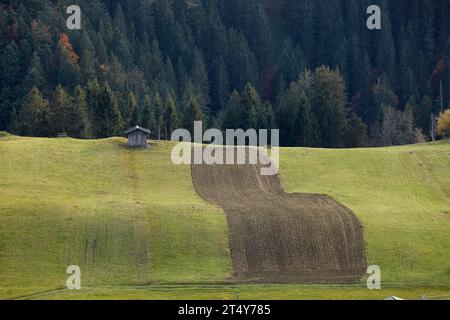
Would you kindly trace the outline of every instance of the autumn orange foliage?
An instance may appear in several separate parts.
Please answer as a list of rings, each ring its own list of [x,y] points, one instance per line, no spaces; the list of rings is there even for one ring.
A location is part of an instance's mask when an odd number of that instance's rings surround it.
[[[65,33],[61,33],[60,38],[60,42],[66,49],[70,59],[71,60],[73,64],[77,64],[79,57],[75,52],[67,34]]]

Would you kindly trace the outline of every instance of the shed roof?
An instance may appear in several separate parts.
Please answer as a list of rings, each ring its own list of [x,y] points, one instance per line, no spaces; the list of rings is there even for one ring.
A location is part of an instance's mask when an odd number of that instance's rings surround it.
[[[125,131],[124,135],[129,135],[131,133],[135,131],[139,131],[138,130],[145,133],[150,134],[150,131],[147,129],[143,128],[139,126],[135,126],[133,127],[132,127]]]

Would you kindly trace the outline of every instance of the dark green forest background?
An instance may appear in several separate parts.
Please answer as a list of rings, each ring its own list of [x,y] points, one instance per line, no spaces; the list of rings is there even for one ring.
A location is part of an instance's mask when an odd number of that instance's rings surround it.
[[[0,129],[23,135],[38,136],[53,136],[62,131],[74,137],[99,138],[123,134],[125,128],[138,124],[150,129],[154,139],[167,139],[176,127],[192,128],[194,120],[204,120],[204,127],[231,128],[280,128],[281,145],[291,146],[352,147],[405,144],[432,139],[434,120],[450,103],[450,0],[145,0],[77,1],[0,0]],[[66,26],[66,7],[77,3],[82,9],[82,29],[70,31]],[[367,6],[377,3],[382,9],[382,30],[367,30]]]

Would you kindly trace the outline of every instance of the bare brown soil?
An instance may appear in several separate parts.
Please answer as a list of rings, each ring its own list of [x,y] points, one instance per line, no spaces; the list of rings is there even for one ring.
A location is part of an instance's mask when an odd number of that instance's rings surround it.
[[[244,282],[279,283],[346,283],[360,280],[366,269],[362,226],[351,210],[326,195],[304,194],[287,194],[283,189],[278,176],[260,176],[260,165],[192,165],[192,178],[195,189],[202,198],[223,208],[227,216],[230,246],[234,277],[237,281]]]

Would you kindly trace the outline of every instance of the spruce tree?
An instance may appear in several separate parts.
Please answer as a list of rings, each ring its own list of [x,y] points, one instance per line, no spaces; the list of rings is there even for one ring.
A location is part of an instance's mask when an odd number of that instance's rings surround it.
[[[13,41],[4,47],[0,48],[0,85],[16,86],[21,80],[23,75],[24,69],[24,62],[22,54],[19,47],[15,41]]]
[[[231,94],[228,101],[227,105],[224,111],[222,126],[221,126],[223,130],[230,129],[243,129],[244,119],[244,115],[241,108],[242,99],[238,91],[234,90]]]
[[[280,134],[281,144],[288,146],[313,146],[316,142],[315,121],[314,116],[311,111],[309,99],[307,95],[307,86],[303,79],[299,79],[288,88],[282,96],[278,113],[278,124],[281,130]]]
[[[198,102],[201,106],[205,106],[209,104],[210,100],[209,99],[209,81],[203,56],[200,50],[196,49],[194,53],[194,57],[192,69],[191,74],[191,79],[195,80],[194,88],[194,92],[197,98]]]
[[[197,100],[194,96],[192,96],[189,102],[188,107],[184,114],[183,119],[183,128],[187,130],[193,134],[194,122],[197,121],[202,121],[203,117],[202,110]]]
[[[19,125],[21,134],[28,136],[45,136],[49,134],[50,115],[49,102],[45,99],[37,88],[33,87],[28,94],[21,109],[19,117]]]
[[[386,0],[384,0],[382,7],[382,21],[383,26],[380,32],[377,55],[377,64],[380,69],[384,72],[391,83],[395,83],[396,77],[395,78],[396,58],[397,60],[396,48],[393,36],[392,31],[391,23],[389,15],[389,8]]]
[[[53,98],[50,104],[50,114],[51,132],[55,135],[58,133],[69,133],[70,129],[73,124],[70,118],[69,110],[73,109],[71,106],[73,103],[72,99],[61,85],[58,85],[55,90],[53,94]]]
[[[95,54],[95,50],[92,43],[90,38],[87,32],[83,31],[82,39],[81,44],[82,45],[80,59],[80,69],[82,74],[82,78],[85,83],[96,76]],[[99,49],[102,50],[102,48]]]
[[[77,85],[74,91],[74,104],[73,102],[74,110],[73,114],[75,115],[74,120],[76,124],[74,127],[75,128],[76,136],[83,138],[92,139],[93,137],[91,120],[86,98],[86,93],[81,86]]]
[[[252,128],[255,129],[259,129],[258,117],[256,116],[262,112],[262,105],[260,97],[255,88],[249,83],[248,83],[244,89],[242,95],[242,99],[241,103],[243,110],[241,111],[244,115],[244,122],[242,123],[243,129],[248,129]]]
[[[125,124],[128,128],[133,126],[140,125],[141,125],[141,121],[139,111],[137,105],[136,97],[135,97],[134,93],[130,91],[128,95],[127,103],[126,120],[126,124]]]
[[[153,129],[152,120],[152,100],[150,96],[151,95],[145,95],[143,102],[142,119],[142,126],[146,128]]]
[[[212,73],[213,73],[212,80],[212,87],[211,94],[213,110],[214,113],[217,113],[225,108],[229,96],[230,90],[230,86],[228,72],[224,61],[222,57],[221,57],[213,62]]]
[[[19,123],[18,114],[15,107],[14,106],[11,112],[11,117],[9,123],[8,131],[13,134],[19,134],[20,132],[20,128]]]
[[[67,88],[73,88],[75,83],[77,83],[79,75],[79,69],[77,64],[72,60],[70,56],[67,48],[60,42],[57,47],[55,55],[56,59],[54,67],[54,71],[56,75],[56,82]]]
[[[419,128],[424,132],[428,133],[430,130],[430,116],[433,112],[433,102],[431,98],[426,94],[420,102],[420,104],[412,97],[408,103],[413,113],[415,126]]]
[[[179,118],[178,114],[173,97],[170,94],[166,99],[166,103],[167,107],[164,115],[166,128],[166,139],[170,139],[172,132],[177,129],[179,124]]]
[[[346,131],[346,146],[351,148],[364,147],[368,145],[368,129],[366,124],[362,120],[362,119],[355,114],[353,114],[350,119],[347,126]]]
[[[88,112],[90,120],[91,128],[91,137],[93,138],[104,137],[102,126],[102,122],[104,117],[104,112],[100,108],[100,86],[96,78],[87,84],[86,95],[86,100]]]
[[[262,107],[263,111],[259,121],[261,129],[265,129],[269,130],[271,129],[275,129],[275,116],[273,110],[272,103],[271,105],[270,101],[266,101],[263,105]]]
[[[117,102],[116,98],[110,86],[106,83],[102,88],[100,93],[99,102],[99,110],[101,110],[103,116],[100,120],[100,130],[99,137],[106,137],[121,136],[123,129],[123,123],[122,118]]]
[[[27,93],[34,86],[41,90],[45,89],[46,82],[44,70],[41,64],[40,59],[35,51],[32,55],[29,68],[25,77],[23,85],[24,91],[25,89]]]
[[[164,112],[163,103],[159,94],[159,92],[156,92],[156,93],[153,100],[154,100],[154,115],[155,119],[156,135],[157,140],[161,140],[161,132],[164,124],[163,113]]]
[[[322,146],[329,147],[339,147],[344,145],[343,137],[347,123],[346,114],[347,98],[345,90],[345,84],[339,71],[334,71],[324,65],[315,70],[312,88],[311,104],[313,112],[317,121],[320,134],[320,142]]]

